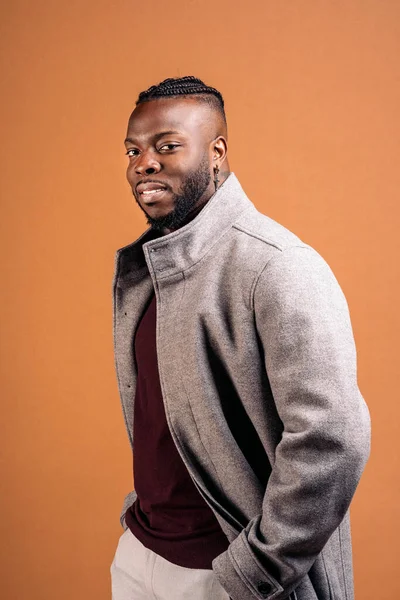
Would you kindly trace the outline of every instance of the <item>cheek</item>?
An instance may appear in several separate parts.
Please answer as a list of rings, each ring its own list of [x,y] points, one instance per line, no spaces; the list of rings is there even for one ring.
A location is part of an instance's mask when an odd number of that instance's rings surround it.
[[[126,177],[129,183],[131,184],[132,177],[133,173],[133,165],[129,163],[126,169]]]

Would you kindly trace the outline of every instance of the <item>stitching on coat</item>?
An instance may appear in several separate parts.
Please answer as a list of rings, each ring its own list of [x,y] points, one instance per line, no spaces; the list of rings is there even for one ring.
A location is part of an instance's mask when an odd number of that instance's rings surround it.
[[[348,600],[348,589],[346,577],[346,572],[344,567],[343,556],[342,544],[341,533],[341,524],[338,528],[339,544],[340,548],[341,564],[342,564],[343,576],[344,583],[345,595],[346,600]]]
[[[272,241],[267,238],[253,232],[247,229],[243,226],[236,223],[235,224],[234,222],[233,227],[249,235],[254,238],[258,239],[280,250],[283,250],[283,247],[275,242]]]
[[[271,596],[274,597],[278,592],[280,593],[283,589],[281,584],[273,577],[268,572],[257,560],[252,551],[248,538],[244,533],[243,530],[240,534],[243,538],[243,543],[247,551],[249,556],[257,569],[259,571],[263,574],[262,577],[266,578],[273,586],[275,589]],[[237,561],[234,554],[228,546],[228,554],[236,564],[241,574],[242,572],[240,566]],[[247,580],[252,586],[256,590],[248,578]],[[244,577],[247,576],[243,573]]]
[[[248,583],[258,594],[258,590],[246,576],[241,569],[231,549],[228,546],[228,554],[234,564],[235,571],[236,571],[244,583],[248,588]],[[252,559],[258,569],[264,572],[264,569],[260,569],[260,567],[254,557],[250,551],[249,555]],[[263,577],[270,579],[269,575],[266,573]],[[278,588],[273,592],[272,596],[276,595]],[[275,583],[271,580],[270,580],[273,585]]]
[[[329,596],[330,600],[334,600],[331,587],[328,576],[325,560],[324,555],[322,550],[321,553],[322,562],[324,569],[327,583],[328,587]]]
[[[233,554],[229,549],[229,546],[228,549],[228,554],[231,559],[234,568],[237,573],[244,584],[248,587],[248,583],[250,583],[251,588],[256,589],[253,585],[245,576],[235,558]]]

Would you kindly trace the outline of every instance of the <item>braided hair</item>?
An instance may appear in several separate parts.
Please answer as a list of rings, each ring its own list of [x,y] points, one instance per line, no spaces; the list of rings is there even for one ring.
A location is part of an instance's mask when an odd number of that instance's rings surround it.
[[[190,96],[195,95],[197,100],[207,103],[209,106],[220,113],[226,124],[226,117],[224,107],[224,101],[220,92],[214,88],[208,86],[201,80],[193,76],[184,76],[179,78],[168,78],[140,93],[136,102],[136,106],[144,102],[159,98],[186,96]]]

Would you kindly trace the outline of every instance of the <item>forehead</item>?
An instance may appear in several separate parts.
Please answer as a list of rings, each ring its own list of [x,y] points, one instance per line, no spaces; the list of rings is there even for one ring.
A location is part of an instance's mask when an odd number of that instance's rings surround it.
[[[131,138],[147,138],[157,134],[157,132],[164,130],[174,130],[190,136],[201,136],[205,131],[210,120],[210,109],[208,105],[191,98],[161,98],[139,104],[131,114],[128,125],[128,136]]]

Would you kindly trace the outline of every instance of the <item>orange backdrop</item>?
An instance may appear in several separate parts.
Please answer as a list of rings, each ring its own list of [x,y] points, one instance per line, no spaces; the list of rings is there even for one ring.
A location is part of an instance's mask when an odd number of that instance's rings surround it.
[[[154,0],[150,2],[96,0],[14,0],[1,5],[2,82],[1,198],[1,320],[2,462],[0,596],[12,600],[109,600],[109,568],[121,530],[118,519],[123,496],[132,486],[132,461],[119,403],[112,349],[111,283],[114,251],[137,237],[147,226],[125,180],[124,136],[127,119],[139,92],[164,78],[193,74],[221,90],[227,102],[230,166],[257,207],[314,246],[331,265],[348,299],[358,351],[359,384],[371,411],[373,426],[372,455],[352,505],[355,579],[357,600],[392,600],[400,597],[398,570],[398,520],[400,501],[398,469],[399,412],[397,376],[399,332],[399,209],[400,3],[396,0],[277,1],[253,0],[238,4],[230,0]]]

